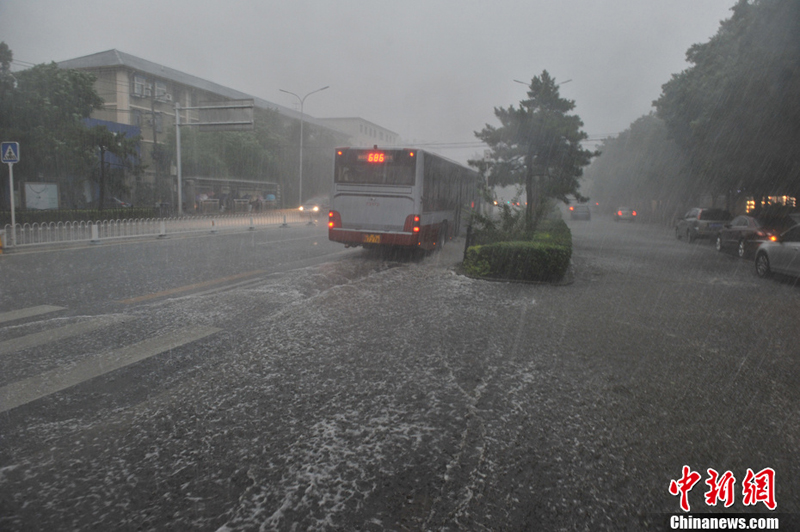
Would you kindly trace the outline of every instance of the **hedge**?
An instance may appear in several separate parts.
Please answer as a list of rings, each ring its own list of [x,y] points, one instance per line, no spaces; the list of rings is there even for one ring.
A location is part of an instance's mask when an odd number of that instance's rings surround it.
[[[571,234],[566,224],[561,220],[543,224],[542,231],[534,233],[531,240],[498,242],[468,247],[462,267],[467,274],[472,276],[507,280],[537,282],[555,282],[561,280],[568,271],[572,250]]]

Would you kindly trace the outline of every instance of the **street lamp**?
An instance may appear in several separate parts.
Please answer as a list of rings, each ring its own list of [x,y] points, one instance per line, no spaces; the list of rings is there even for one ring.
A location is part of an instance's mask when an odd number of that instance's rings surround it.
[[[518,80],[515,79],[511,81],[513,81],[524,85],[529,86],[529,83],[528,83]],[[556,84],[557,87],[570,82],[573,80],[571,79],[566,80],[566,81]]]
[[[301,98],[300,96],[292,92],[281,89],[279,91],[295,96],[300,102],[301,119],[300,132],[300,152],[299,175],[299,200],[298,204],[302,206],[302,188],[303,166],[303,126],[304,122],[303,107],[305,99],[312,94],[328,89],[330,86],[326,86],[319,89],[312,91]]]

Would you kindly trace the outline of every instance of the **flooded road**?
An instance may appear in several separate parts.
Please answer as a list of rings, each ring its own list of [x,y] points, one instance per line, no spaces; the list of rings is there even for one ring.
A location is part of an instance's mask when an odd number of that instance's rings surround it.
[[[557,286],[481,281],[459,275],[454,269],[463,251],[463,239],[423,258],[390,257],[330,245],[322,228],[308,228],[269,257],[260,250],[271,237],[261,234],[193,241],[191,253],[178,243],[119,248],[115,254],[128,256],[128,279],[123,288],[80,290],[81,279],[59,274],[61,289],[3,299],[2,313],[48,304],[53,310],[0,322],[1,397],[19,397],[28,381],[58,389],[14,406],[0,405],[0,529],[393,530],[610,530],[663,528],[668,515],[681,513],[679,499],[668,491],[686,464],[706,478],[708,468],[736,476],[736,499],[730,509],[706,505],[702,480],[687,496],[693,512],[769,512],[764,501],[745,507],[741,489],[747,471],[775,470],[776,513],[798,513],[797,441],[800,436],[797,356],[799,291],[791,282],[757,279],[749,262],[716,253],[709,244],[678,242],[667,228],[598,220],[569,223],[575,237],[571,283]],[[8,256],[1,267],[22,272],[25,256]],[[154,280],[146,262],[173,271]],[[75,335],[40,336],[62,327],[73,328]],[[56,376],[86,374],[59,388]],[[23,339],[39,334],[35,347]]]

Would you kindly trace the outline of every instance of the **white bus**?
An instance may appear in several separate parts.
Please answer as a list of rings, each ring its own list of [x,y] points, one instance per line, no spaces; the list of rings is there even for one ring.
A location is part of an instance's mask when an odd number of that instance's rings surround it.
[[[329,239],[346,245],[367,247],[394,246],[430,250],[441,248],[446,241],[458,235],[462,225],[468,223],[470,211],[479,207],[479,174],[473,170],[432,153],[410,148],[394,149],[381,149],[375,148],[338,148],[335,155],[334,176],[329,217]]]

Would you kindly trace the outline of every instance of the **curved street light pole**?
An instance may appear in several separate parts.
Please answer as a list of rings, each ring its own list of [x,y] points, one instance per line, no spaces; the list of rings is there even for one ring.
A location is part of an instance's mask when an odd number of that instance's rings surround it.
[[[303,167],[303,129],[304,119],[303,108],[305,99],[312,94],[328,89],[330,86],[326,86],[308,93],[301,98],[300,96],[292,92],[281,89],[279,91],[295,96],[299,100],[300,104],[301,117],[300,122],[300,151],[299,174],[299,200],[298,205],[302,205],[302,189]]]
[[[528,86],[531,84],[520,80],[515,79],[511,81]],[[569,79],[560,83],[556,84],[556,88],[557,87],[570,82],[573,80],[571,79]]]

